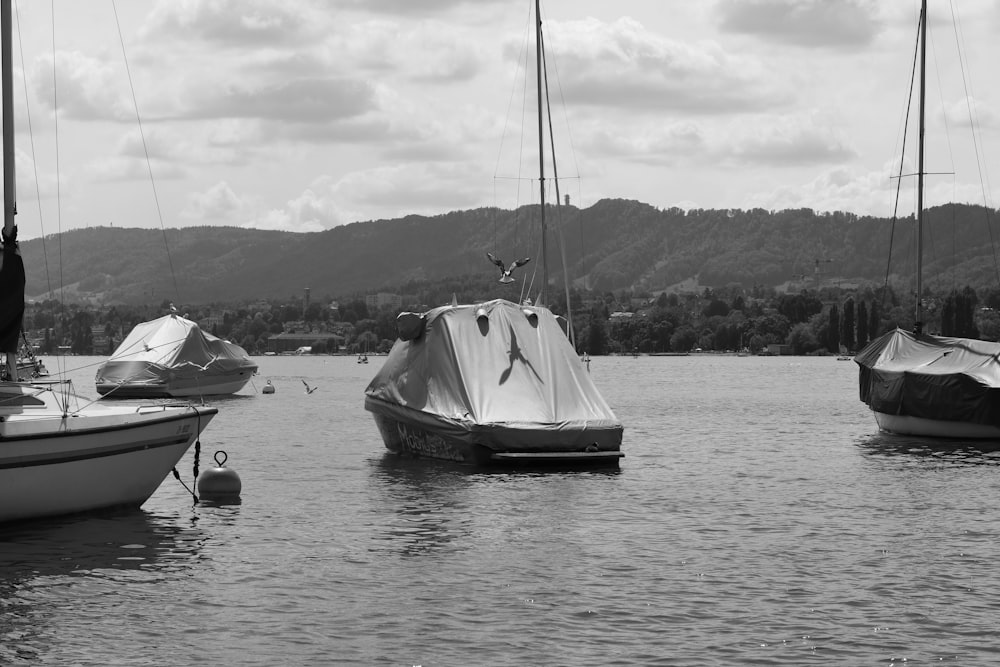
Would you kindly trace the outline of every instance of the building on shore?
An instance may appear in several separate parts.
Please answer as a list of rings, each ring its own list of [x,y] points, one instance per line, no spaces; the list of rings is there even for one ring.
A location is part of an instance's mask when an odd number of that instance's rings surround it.
[[[312,332],[308,333],[283,333],[270,336],[267,340],[267,352],[276,354],[289,353],[294,353],[301,348],[308,348],[325,347],[327,353],[334,353],[339,351],[345,341],[344,337],[337,334],[326,332]]]

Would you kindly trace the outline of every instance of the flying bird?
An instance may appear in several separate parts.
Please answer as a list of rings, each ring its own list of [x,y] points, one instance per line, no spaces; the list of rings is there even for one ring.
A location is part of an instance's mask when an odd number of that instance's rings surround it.
[[[315,387],[311,387],[303,378],[302,383],[304,384],[306,393],[309,394],[313,393],[317,388]]]
[[[492,263],[499,267],[500,271],[500,275],[499,282],[504,283],[514,282],[514,279],[510,275],[513,270],[528,263],[531,258],[526,258],[512,262],[509,267],[505,266],[502,260],[498,259],[491,253],[487,251],[487,256]]]

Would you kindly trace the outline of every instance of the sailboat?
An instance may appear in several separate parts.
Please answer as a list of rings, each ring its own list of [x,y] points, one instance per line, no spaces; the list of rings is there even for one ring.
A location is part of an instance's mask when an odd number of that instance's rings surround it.
[[[388,451],[480,465],[538,464],[619,465],[623,426],[599,392],[555,315],[544,305],[547,280],[545,233],[545,158],[543,130],[542,23],[535,0],[536,67],[538,100],[542,291],[535,303],[518,304],[504,299],[461,305],[456,302],[421,313],[401,313],[397,319],[398,337],[385,362],[366,389],[365,408],[371,412]]]
[[[68,380],[23,382],[0,382],[0,523],[69,514],[116,507],[138,508],[151,496],[218,411],[214,408],[170,405],[109,406],[97,404],[74,394]],[[4,176],[4,229],[9,238],[14,227],[15,202],[14,137],[12,90],[12,0],[0,0],[0,39],[2,43],[3,164]]]
[[[922,280],[924,165],[924,117],[927,14],[927,2],[922,0],[920,21],[920,66],[917,195],[917,255],[915,320],[913,332],[898,328],[879,337],[858,353],[854,359],[859,366],[860,399],[871,408],[880,430],[895,434],[939,438],[1000,439],[1000,344],[972,339],[929,335],[923,331]]]

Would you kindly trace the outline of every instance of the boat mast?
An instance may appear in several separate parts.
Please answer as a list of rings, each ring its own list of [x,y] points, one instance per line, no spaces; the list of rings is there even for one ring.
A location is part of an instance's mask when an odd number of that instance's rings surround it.
[[[0,7],[0,37],[2,41],[2,56],[0,56],[0,78],[2,78],[2,117],[4,208],[4,233],[9,236],[12,231],[16,212],[15,177],[13,98],[12,53],[11,37],[12,33],[12,19],[11,0],[2,0]]]
[[[927,18],[927,0],[922,0],[920,24],[920,73],[919,106],[918,151],[918,168],[917,172],[918,184],[916,217],[917,233],[916,297],[915,311],[914,334],[921,335],[923,323],[922,300],[922,265],[923,227],[924,161],[925,110],[926,46]]]
[[[545,181],[544,158],[543,113],[542,74],[542,40],[541,33],[542,25],[540,13],[540,0],[535,0],[536,26],[536,67],[538,123],[539,164],[540,204],[541,252],[541,287],[538,301],[538,305],[545,305],[545,291],[548,283],[547,268],[546,234],[545,213]]]

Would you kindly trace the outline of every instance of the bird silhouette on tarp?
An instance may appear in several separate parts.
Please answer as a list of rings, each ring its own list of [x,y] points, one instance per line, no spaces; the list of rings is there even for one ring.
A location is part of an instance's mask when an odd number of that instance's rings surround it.
[[[492,253],[487,252],[488,259],[500,269],[500,275],[499,282],[504,283],[509,283],[514,282],[514,278],[511,277],[511,272],[520,266],[527,264],[530,260],[530,258],[526,258],[513,261],[509,267],[505,266],[504,262],[496,257]]]
[[[515,362],[519,361],[524,363],[541,383],[542,379],[534,368],[531,363],[524,355],[518,343],[515,331],[512,327],[510,330],[511,346],[508,355],[509,365],[501,375],[499,384],[503,385],[507,382],[514,367]]]

